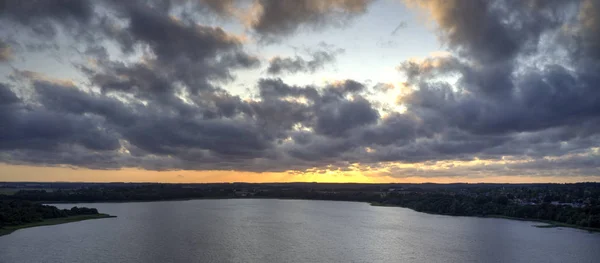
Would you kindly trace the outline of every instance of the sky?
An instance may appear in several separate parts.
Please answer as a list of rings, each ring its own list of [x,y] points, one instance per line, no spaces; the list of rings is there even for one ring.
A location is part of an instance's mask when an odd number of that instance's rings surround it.
[[[0,0],[0,181],[175,182],[506,182],[511,183],[600,181],[600,0],[147,0]]]

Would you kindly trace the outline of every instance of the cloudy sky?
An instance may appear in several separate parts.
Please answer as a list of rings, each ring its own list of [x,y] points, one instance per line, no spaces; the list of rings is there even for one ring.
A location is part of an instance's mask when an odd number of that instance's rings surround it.
[[[76,181],[247,182],[300,181],[355,182],[561,182],[600,180],[600,0],[159,0],[135,1],[99,0],[0,0],[0,181]]]

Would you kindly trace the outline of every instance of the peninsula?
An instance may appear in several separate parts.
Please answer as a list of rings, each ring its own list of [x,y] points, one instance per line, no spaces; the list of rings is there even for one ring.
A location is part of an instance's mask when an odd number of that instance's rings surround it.
[[[0,200],[0,236],[9,234],[19,229],[41,226],[67,223],[85,220],[105,218],[116,217],[110,215],[99,213],[96,208],[74,207],[70,209],[59,209],[54,206],[44,205],[22,200]]]

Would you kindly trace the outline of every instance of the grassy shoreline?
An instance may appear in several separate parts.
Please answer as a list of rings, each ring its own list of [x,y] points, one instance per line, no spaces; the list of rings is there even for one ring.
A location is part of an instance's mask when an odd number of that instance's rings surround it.
[[[583,227],[581,226],[564,223],[554,221],[538,219],[530,218],[524,218],[512,217],[501,215],[472,216],[464,215],[451,215],[422,212],[423,213],[440,215],[451,216],[477,217],[484,218],[494,218],[514,220],[520,221],[524,221],[537,222],[547,224],[545,225],[534,225],[534,227],[543,228],[548,228],[563,227],[572,228],[589,231],[590,232],[600,232],[600,229],[596,228]],[[369,204],[373,206],[394,207],[400,207],[409,209],[417,211],[408,207],[404,207],[395,205],[390,205],[377,202],[373,202]],[[416,212],[421,212],[420,210]]]
[[[31,223],[14,226],[10,226],[2,228],[0,228],[0,236],[7,235],[15,231],[20,229],[27,228],[42,226],[62,224],[81,221],[86,220],[108,218],[112,218],[117,217],[112,215],[104,214],[97,214],[93,215],[79,215],[66,217],[62,218],[58,218],[48,219],[38,222]]]

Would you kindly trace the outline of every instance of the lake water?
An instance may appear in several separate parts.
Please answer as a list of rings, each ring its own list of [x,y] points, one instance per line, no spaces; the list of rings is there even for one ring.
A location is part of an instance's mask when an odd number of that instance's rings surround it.
[[[600,262],[600,234],[566,228],[537,228],[530,222],[485,218],[453,217],[420,213],[404,208],[370,206],[366,203],[294,200],[231,199],[227,200],[203,200],[137,203],[110,203],[76,204],[80,206],[95,207],[102,211],[119,217],[24,229],[0,238],[0,263],[22,262],[206,262]],[[74,205],[60,204],[60,208],[69,208]]]

